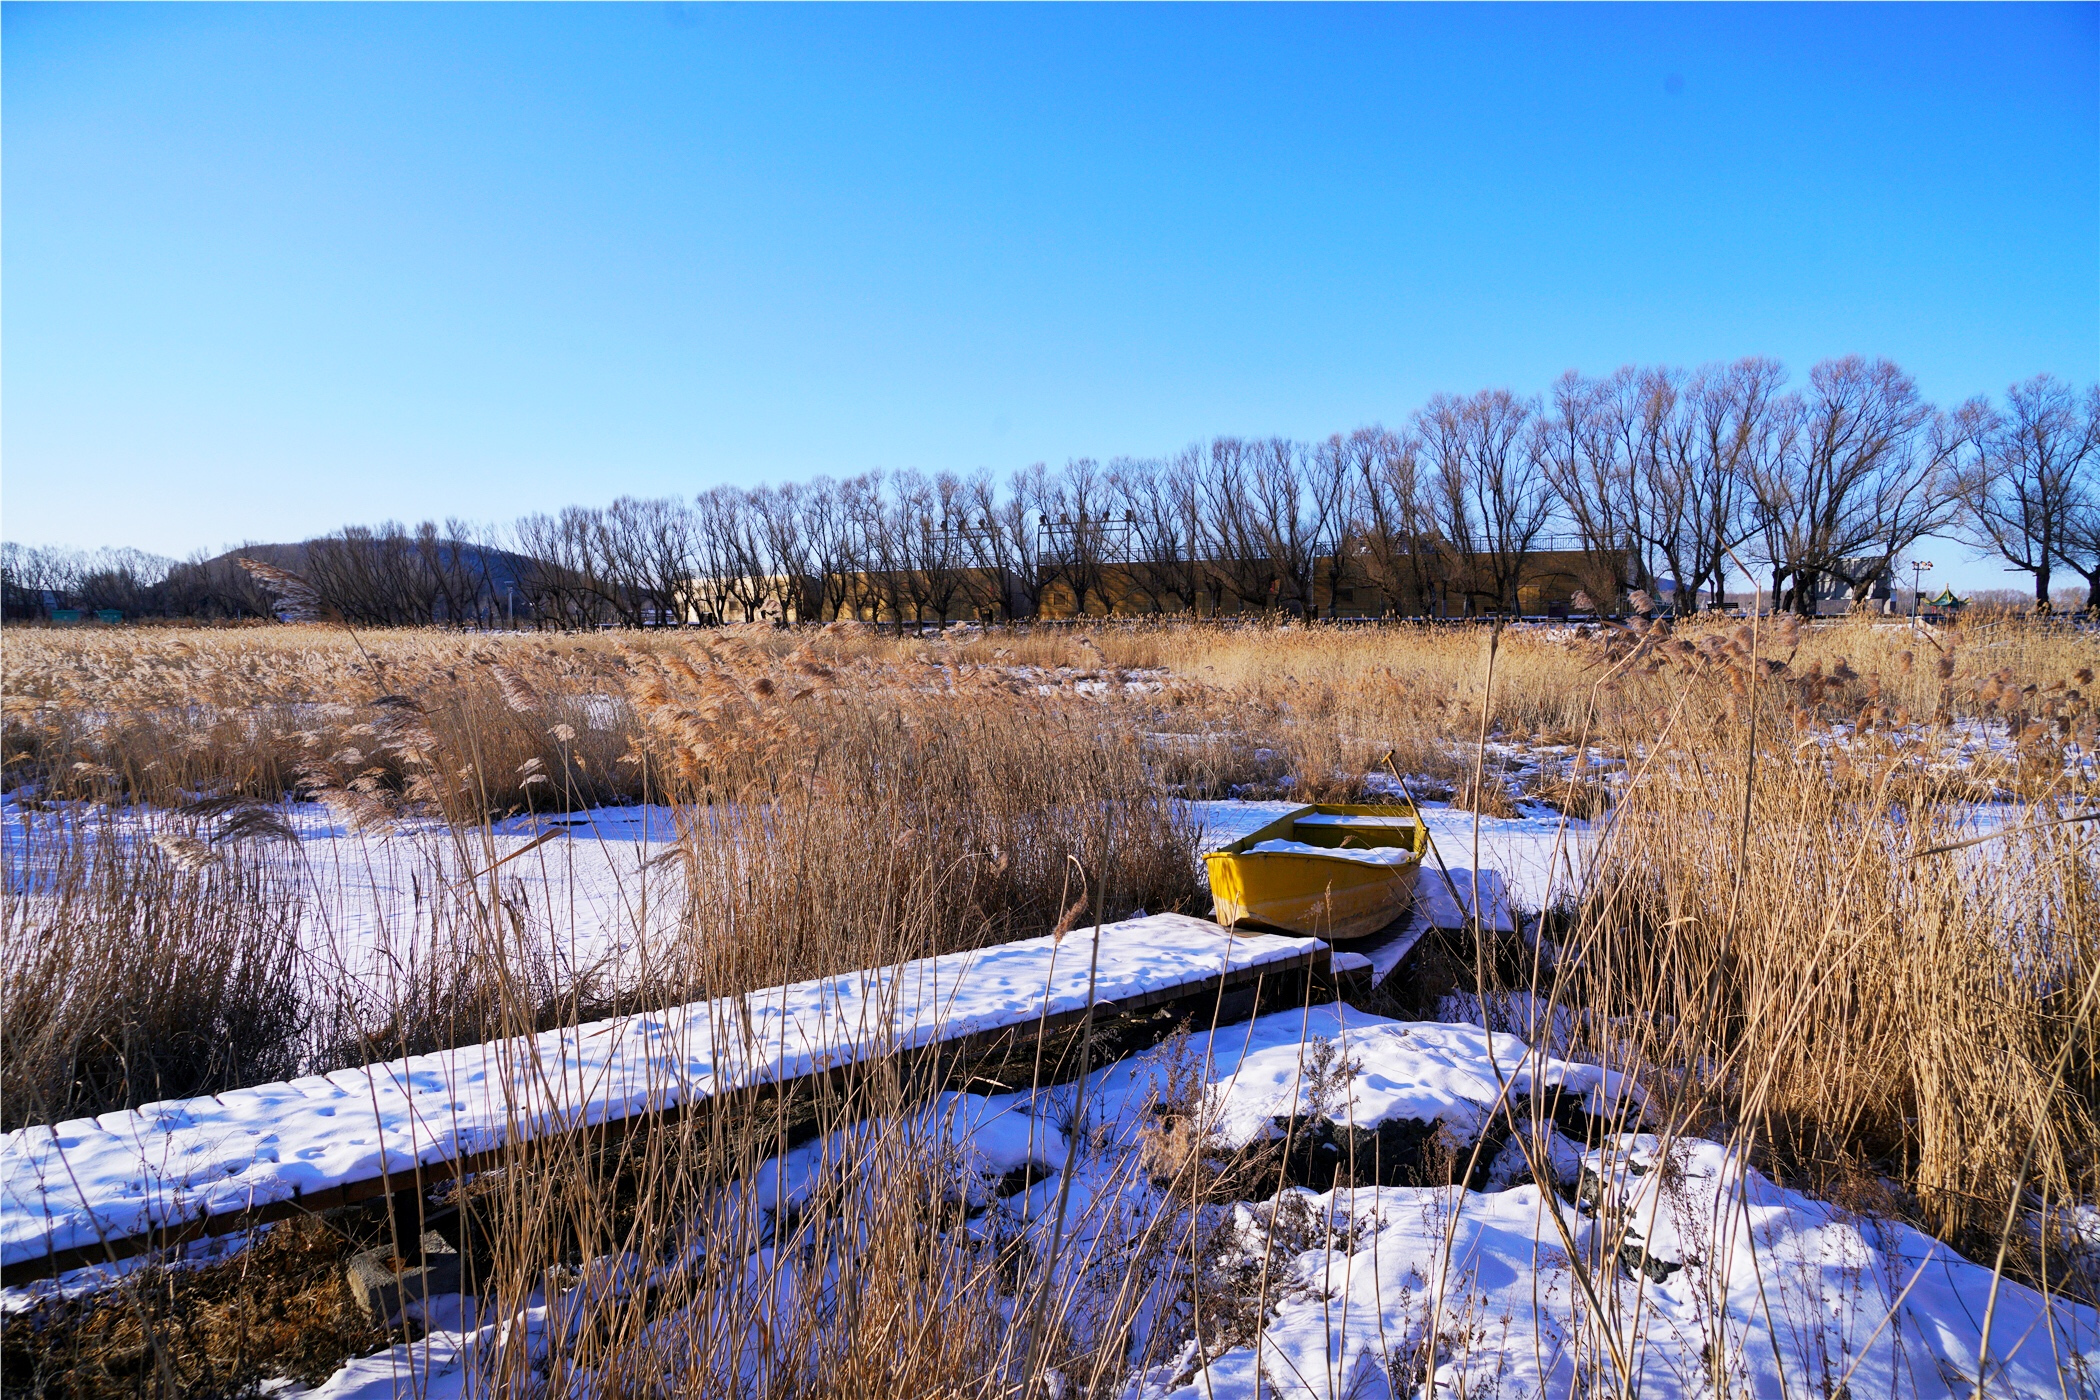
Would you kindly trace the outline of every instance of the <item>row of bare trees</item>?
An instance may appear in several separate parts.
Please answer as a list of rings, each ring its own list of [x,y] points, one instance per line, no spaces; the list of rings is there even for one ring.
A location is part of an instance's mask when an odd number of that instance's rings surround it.
[[[923,623],[1036,616],[1051,593],[1079,611],[1313,612],[1317,609],[1472,615],[1522,610],[1543,561],[1607,608],[1639,590],[1676,611],[1721,604],[1730,579],[1753,582],[1780,606],[1806,611],[1833,595],[1863,601],[1922,538],[1951,531],[2032,578],[2038,600],[2066,568],[2100,596],[2100,386],[2082,391],[2045,376],[1947,411],[1934,408],[1895,364],[1852,357],[1820,363],[1798,388],[1767,358],[1697,369],[1628,368],[1594,379],[1570,372],[1537,399],[1498,390],[1434,397],[1399,428],[1369,426],[1314,442],[1220,437],[1162,458],[1036,464],[1006,478],[899,471],[564,509],[489,531],[459,523],[357,527],[276,551],[270,562],[303,571],[326,605],[353,623],[647,627],[697,622],[862,618]],[[168,568],[133,594],[159,592],[163,611],[267,612],[269,602],[225,559]],[[8,546],[10,588],[24,555]]]
[[[148,608],[176,562],[131,548],[78,549],[63,547],[28,547],[12,541],[0,543],[0,613],[9,618],[32,618],[46,615],[55,608],[116,611],[135,617]]]
[[[1688,371],[1628,368],[1597,379],[1569,373],[1537,400],[1499,390],[1433,398],[1400,429],[1371,426],[1313,443],[1221,437],[1162,458],[1037,464],[1008,477],[876,473],[747,490],[719,487],[690,501],[630,499],[521,521],[514,539],[536,615],[563,623],[876,617],[923,622],[1033,616],[1053,588],[1081,611],[1335,611],[1360,587],[1395,614],[1516,611],[1545,551],[1595,600],[1619,600],[1640,589],[1678,611],[1721,604],[1730,580],[1756,584],[1781,606],[1806,611],[1833,595],[1863,602],[1922,537],[1952,531],[2030,575],[2044,600],[2054,571],[2070,567],[2100,591],[2100,395],[2044,377],[2013,387],[2002,407],[1981,399],[1938,411],[1893,363],[1847,358],[1818,364],[1799,389],[1767,358]]]

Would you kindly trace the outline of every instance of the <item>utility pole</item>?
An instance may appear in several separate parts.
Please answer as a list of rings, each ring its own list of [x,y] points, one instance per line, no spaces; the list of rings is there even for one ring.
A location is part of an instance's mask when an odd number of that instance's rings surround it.
[[[1922,572],[1934,570],[1935,565],[1930,561],[1913,560],[1914,577],[1912,618],[1914,622],[1919,615],[1921,596],[1920,580]]]

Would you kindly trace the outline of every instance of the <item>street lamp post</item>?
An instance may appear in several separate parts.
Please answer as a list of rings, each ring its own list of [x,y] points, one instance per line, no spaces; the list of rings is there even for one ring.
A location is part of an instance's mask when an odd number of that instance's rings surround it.
[[[1932,570],[1935,566],[1931,561],[1913,560],[1914,577],[1913,596],[1913,622],[1917,619],[1920,610],[1921,594],[1920,577],[1923,572]]]

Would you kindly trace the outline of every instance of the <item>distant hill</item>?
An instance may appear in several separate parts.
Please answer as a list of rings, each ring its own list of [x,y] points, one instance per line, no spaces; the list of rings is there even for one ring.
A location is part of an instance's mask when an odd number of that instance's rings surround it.
[[[361,625],[395,625],[530,617],[526,577],[539,566],[529,556],[461,541],[390,533],[341,535],[298,542],[251,542],[199,562],[176,566],[161,590],[160,609],[173,616],[268,616],[282,611],[281,602],[238,565],[245,557],[300,575],[313,587],[325,611]]]
[[[506,589],[518,587],[530,571],[544,567],[528,555],[454,540],[439,540],[441,566],[479,575],[486,571],[493,591],[500,597]],[[201,567],[212,570],[233,566],[240,557],[250,557],[305,576],[313,570],[309,553],[312,546],[341,546],[344,541],[323,539],[291,543],[272,542],[243,544],[202,562]]]

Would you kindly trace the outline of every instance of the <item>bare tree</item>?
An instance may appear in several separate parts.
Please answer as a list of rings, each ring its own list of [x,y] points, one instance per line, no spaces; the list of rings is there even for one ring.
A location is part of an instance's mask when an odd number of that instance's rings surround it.
[[[415,546],[422,568],[435,589],[435,611],[439,619],[456,628],[483,624],[487,619],[493,583],[488,555],[472,541],[475,527],[454,517],[446,521],[442,530],[433,522],[423,521],[415,531]]]
[[[1347,441],[1347,453],[1358,482],[1358,513],[1354,533],[1367,573],[1384,598],[1387,612],[1428,612],[1432,571],[1436,558],[1419,445],[1412,439],[1375,426],[1356,430]]]
[[[602,513],[588,534],[596,561],[595,573],[609,583],[609,597],[628,626],[674,625],[684,619],[693,573],[691,538],[693,523],[688,507],[676,499],[621,497]]]
[[[1546,445],[1534,431],[1535,409],[1506,390],[1487,390],[1463,400],[1444,395],[1435,396],[1416,419],[1434,471],[1439,522],[1459,557],[1456,570],[1468,614],[1479,611],[1478,603],[1515,612],[1526,563],[1550,517],[1552,500],[1541,469]]]
[[[923,568],[925,535],[932,504],[930,487],[923,475],[911,469],[893,473],[888,477],[889,490],[882,515],[884,572],[900,627],[908,610],[916,629],[923,630],[930,602]]]
[[[158,589],[160,612],[170,616],[221,618],[267,618],[273,615],[273,600],[235,560],[234,554],[208,558],[201,554],[172,567]],[[235,553],[266,551],[266,547],[250,544]]]
[[[2066,514],[2059,555],[2065,565],[2083,578],[2087,586],[2087,609],[2100,612],[2100,490],[2092,481],[2082,482]]]
[[[1933,415],[1908,376],[1890,362],[1848,357],[1816,365],[1806,397],[1789,407],[1796,420],[1785,432],[1783,447],[1752,477],[1755,508],[1776,602],[1804,614],[1812,612],[1818,584],[1826,577],[1847,586],[1857,604],[1903,550],[1949,521],[1954,505],[1943,480],[1955,446],[1952,436],[1923,435]]]
[[[1542,470],[1576,535],[1585,561],[1578,575],[1584,592],[1607,602],[1646,582],[1632,551],[1645,534],[1642,525],[1657,437],[1674,401],[1674,387],[1666,371],[1642,374],[1627,366],[1604,380],[1585,379],[1571,370],[1554,384],[1551,415],[1542,417],[1536,430]]]
[[[611,508],[598,509],[570,508],[561,515],[565,529],[575,538],[577,555],[584,561],[586,588],[619,626],[638,629],[644,626],[654,601],[647,589],[642,566],[643,549],[633,537],[641,533],[633,528],[634,515],[625,497]]]
[[[1197,499],[1200,449],[1191,446],[1165,462],[1120,457],[1111,463],[1109,477],[1117,506],[1122,509],[1133,540],[1128,567],[1133,586],[1143,592],[1155,611],[1194,611],[1200,591],[1199,577]]]
[[[517,587],[526,596],[538,623],[567,628],[588,626],[604,618],[603,583],[594,577],[590,525],[587,514],[572,507],[555,516],[536,514],[521,518],[513,528],[517,553],[524,562],[519,568]]]
[[[42,594],[58,599],[57,606],[66,606],[89,569],[84,551],[59,547],[28,547],[8,545],[7,569],[17,588],[40,597],[35,607],[40,614],[43,610]]]
[[[1098,601],[1104,613],[1113,611],[1114,601],[1106,587],[1106,572],[1119,532],[1111,523],[1112,488],[1096,460],[1081,458],[1070,460],[1051,485],[1042,513],[1051,518],[1043,525],[1042,564],[1049,577],[1071,589],[1078,615],[1086,616],[1090,597]]]
[[[1007,500],[992,514],[997,524],[996,542],[1010,564],[1014,603],[1023,617],[1038,617],[1049,574],[1042,552],[1042,527],[1047,521],[1053,493],[1045,463],[1038,462],[1011,475]]]
[[[439,544],[434,525],[426,523],[413,535],[396,522],[386,522],[377,527],[350,526],[304,543],[305,574],[325,607],[351,623],[369,626],[429,626],[437,619],[443,592],[438,573]]]
[[[1270,579],[1264,604],[1270,609],[1294,608],[1303,613],[1310,611],[1315,529],[1307,507],[1301,447],[1284,439],[1270,439],[1254,445],[1248,477],[1251,492],[1249,519],[1258,557],[1266,563]]]
[[[923,609],[923,601],[917,599],[911,575],[915,560],[908,508],[885,474],[872,472],[866,479],[870,489],[860,505],[866,603],[879,619],[882,609],[888,609],[901,636],[908,611]]]
[[[1203,476],[1202,511],[1209,535],[1206,551],[1212,563],[1207,575],[1213,595],[1212,614],[1221,611],[1224,595],[1230,592],[1239,608],[1268,609],[1279,589],[1252,503],[1254,466],[1259,445],[1231,436],[1212,440],[1207,471]]]
[[[49,586],[46,581],[44,551],[12,541],[0,542],[0,613],[9,619],[26,619],[44,616],[46,609],[46,592]]]
[[[2086,582],[2088,593],[2086,608],[2100,611],[2100,471],[2089,469],[2080,472],[2066,510],[2058,558]],[[2089,386],[2082,403],[2087,438],[2100,439],[2100,385]]]
[[[818,565],[824,581],[824,601],[834,619],[859,616],[871,596],[866,528],[876,490],[874,478],[864,474],[835,483],[819,478],[825,489],[815,497],[809,520]]]
[[[48,606],[79,607],[99,612],[116,611],[135,618],[163,608],[162,585],[179,566],[174,560],[124,546],[83,550],[60,547],[26,547],[14,542],[0,543],[0,591],[5,597],[5,616],[13,619],[44,616]]]
[[[1755,529],[1749,510],[1749,482],[1768,471],[1770,462],[1787,445],[1782,429],[1791,418],[1772,409],[1785,373],[1775,361],[1753,358],[1725,367],[1708,367],[1695,373],[1677,397],[1676,410],[1662,428],[1649,481],[1648,541],[1678,583],[1680,598],[1696,608],[1699,592],[1711,585],[1713,607],[1722,606],[1730,555]]]
[[[1474,613],[1477,599],[1472,563],[1482,546],[1468,494],[1468,402],[1454,395],[1439,394],[1432,397],[1414,420],[1430,473],[1427,497],[1437,532],[1452,556],[1431,588],[1443,588],[1443,607],[1433,596],[1430,603],[1431,612],[1448,611],[1448,600],[1455,584],[1465,614]]]
[[[616,524],[605,510],[572,506],[553,517],[533,516],[519,522],[517,529],[521,552],[536,559],[529,584],[558,626],[577,627],[608,623],[629,627],[641,627],[646,603]]]
[[[960,601],[969,595],[972,552],[968,528],[968,492],[961,480],[951,473],[940,473],[930,480],[913,476],[910,487],[918,595],[933,613],[944,630]]]
[[[2081,398],[2072,387],[2046,374],[2009,389],[2006,410],[2000,414],[1983,399],[1972,400],[1950,415],[1948,429],[1958,441],[1963,459],[1953,481],[1960,508],[1957,523],[1963,541],[2033,576],[2037,610],[2047,610],[2053,566],[2065,560],[2074,516],[2092,490],[2088,479],[2100,463],[2100,387]]]
[[[1350,566],[1354,524],[1359,506],[1360,476],[1354,469],[1350,441],[1335,433],[1300,460],[1307,477],[1306,495],[1310,508],[1307,522],[1312,562],[1306,581],[1308,617],[1316,612],[1318,583],[1326,584],[1329,618],[1336,617],[1344,579]]]
[[[725,565],[721,588],[741,612],[741,620],[748,624],[761,619],[776,588],[754,493],[723,486],[708,494],[716,498],[714,520]]]
[[[821,620],[827,610],[833,619],[844,617],[855,601],[862,576],[857,525],[850,508],[863,488],[858,478],[839,483],[820,476],[806,486],[802,495],[804,531],[811,567],[817,578],[820,592],[810,620]]]
[[[678,498],[664,498],[649,502],[634,521],[639,534],[636,548],[646,586],[655,600],[657,625],[683,625],[697,609],[696,571],[696,520],[690,505]]]
[[[760,488],[752,494],[771,570],[778,579],[783,621],[808,622],[821,619],[825,595],[824,580],[819,568],[815,524],[818,484],[806,486],[789,483],[773,489]]]
[[[520,595],[519,580],[533,564],[511,551],[498,527],[449,518],[444,528],[455,549],[455,562],[459,571],[473,573],[478,591],[475,610],[481,626],[515,626],[522,605],[525,618],[531,619],[531,603]]]
[[[967,482],[964,502],[965,538],[973,565],[985,578],[983,592],[1001,620],[1012,621],[1027,604],[1028,590],[1023,588],[1019,575],[1033,557],[1034,535],[1025,530],[1026,507],[1017,502],[1001,504],[991,474],[979,472]]]
[[[735,536],[742,493],[733,487],[719,486],[696,495],[693,500],[692,537],[695,578],[693,593],[703,620],[722,626],[730,621],[742,587],[735,580],[741,566]]]
[[[1215,613],[1214,574],[1206,550],[1207,533],[1202,511],[1202,478],[1204,455],[1200,444],[1191,444],[1158,465],[1152,537],[1155,559],[1160,567],[1170,569],[1169,586],[1184,608],[1193,614],[1207,591],[1211,593]]]

